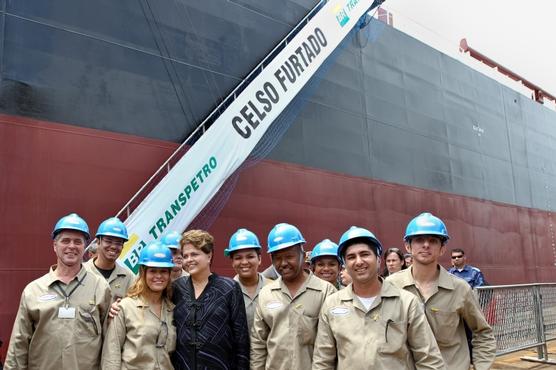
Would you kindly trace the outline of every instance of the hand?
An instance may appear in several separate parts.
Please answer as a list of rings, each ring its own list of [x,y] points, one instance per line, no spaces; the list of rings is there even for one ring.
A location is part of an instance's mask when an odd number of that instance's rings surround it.
[[[111,319],[117,316],[119,313],[121,309],[119,304],[121,300],[121,298],[117,298],[111,306],[110,305],[109,315],[108,315]]]

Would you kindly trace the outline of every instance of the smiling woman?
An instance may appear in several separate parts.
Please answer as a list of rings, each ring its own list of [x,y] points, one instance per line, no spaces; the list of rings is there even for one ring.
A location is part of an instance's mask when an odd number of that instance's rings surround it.
[[[233,269],[236,273],[234,280],[238,282],[242,291],[246,312],[249,331],[250,331],[253,323],[255,307],[262,287],[271,281],[257,271],[261,263],[261,247],[257,236],[252,232],[246,229],[239,229],[231,236],[228,248],[224,250],[224,254],[231,259]]]
[[[108,328],[102,351],[102,370],[119,370],[123,368],[147,368],[157,364],[156,369],[172,369],[169,353],[174,352],[176,340],[176,330],[173,324],[173,310],[174,306],[171,302],[170,270],[173,266],[171,252],[167,247],[157,242],[153,242],[141,251],[139,276],[128,292],[128,296],[120,302],[121,312],[113,319]]]
[[[244,303],[240,287],[234,280],[218,276],[210,271],[214,250],[214,239],[208,232],[200,230],[190,230],[183,234],[180,242],[186,270],[190,273],[189,277],[177,279],[174,283],[174,293],[173,300],[176,305],[174,313],[178,337],[176,349],[172,361],[175,369],[190,369],[205,368],[226,370],[231,369],[249,369],[249,336]]]

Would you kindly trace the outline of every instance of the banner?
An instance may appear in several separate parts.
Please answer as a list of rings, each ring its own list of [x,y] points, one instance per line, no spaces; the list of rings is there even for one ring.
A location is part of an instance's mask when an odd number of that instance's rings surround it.
[[[121,255],[124,264],[134,272],[138,270],[138,259],[141,249],[150,242],[173,230],[183,231],[218,191],[225,181],[246,159],[271,124],[294,98],[323,63],[372,5],[373,0],[339,0],[327,2],[261,73],[255,78],[197,142],[189,150],[125,221],[131,236]]]

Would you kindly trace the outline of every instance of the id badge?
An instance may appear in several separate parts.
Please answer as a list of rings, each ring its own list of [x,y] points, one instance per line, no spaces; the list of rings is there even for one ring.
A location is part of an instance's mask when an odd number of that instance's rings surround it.
[[[58,314],[58,318],[63,319],[74,319],[76,316],[75,311],[76,313],[75,307],[60,307],[59,310]]]

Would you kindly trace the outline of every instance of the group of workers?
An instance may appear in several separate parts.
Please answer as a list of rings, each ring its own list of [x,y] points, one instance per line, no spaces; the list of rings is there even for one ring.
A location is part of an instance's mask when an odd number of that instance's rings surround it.
[[[5,369],[277,369],[297,370],[314,369],[433,369],[468,370],[472,363],[465,330],[471,338],[474,369],[489,369],[495,358],[496,342],[469,283],[447,272],[437,261],[445,251],[449,236],[443,221],[429,213],[422,213],[408,223],[404,239],[405,248],[411,255],[411,265],[394,273],[398,263],[405,265],[405,257],[399,249],[392,248],[383,254],[381,242],[370,230],[353,226],[342,235],[337,244],[328,239],[317,244],[310,254],[310,269],[305,264],[305,240],[298,228],[286,223],[276,224],[269,233],[267,246],[273,265],[263,273],[259,272],[262,248],[256,234],[242,228],[232,235],[224,252],[236,273],[233,279],[217,275],[210,269],[215,252],[213,236],[202,230],[170,233],[140,250],[138,277],[116,262],[128,237],[125,225],[116,218],[110,218],[99,225],[94,243],[98,246],[95,257],[83,264],[82,257],[89,238],[89,227],[76,213],[63,217],[56,223],[52,235],[57,262],[46,275],[28,284],[23,292],[8,348]],[[386,270],[381,272],[381,258],[386,259]]]

